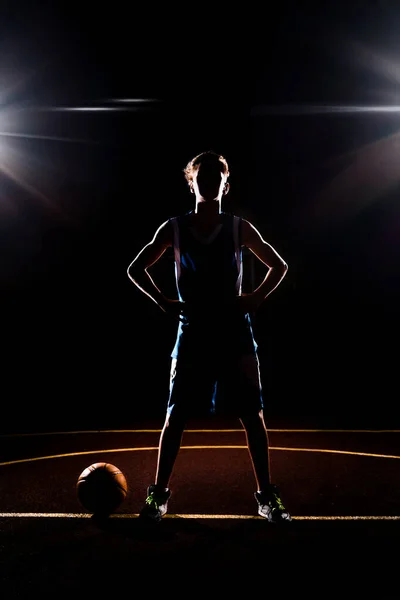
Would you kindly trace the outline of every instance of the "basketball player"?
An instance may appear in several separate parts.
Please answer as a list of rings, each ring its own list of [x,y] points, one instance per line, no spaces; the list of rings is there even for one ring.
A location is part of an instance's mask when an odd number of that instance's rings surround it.
[[[243,426],[257,486],[254,494],[259,515],[271,522],[291,522],[291,516],[281,500],[279,489],[270,479],[269,444],[263,412],[263,401],[256,341],[253,335],[251,315],[281,282],[289,268],[284,260],[249,221],[221,210],[222,197],[229,191],[229,167],[225,158],[211,151],[206,151],[194,157],[183,170],[190,192],[195,195],[195,209],[185,214],[168,219],[159,227],[150,243],[146,244],[129,266],[127,272],[132,282],[164,311],[177,319],[177,334],[172,353],[169,390],[165,422],[160,436],[155,481],[147,488],[147,498],[139,516],[159,522],[166,513],[170,494],[169,483],[188,417],[204,414],[218,413],[237,417]],[[169,247],[173,248],[178,299],[165,297],[147,271],[164,253]],[[266,267],[266,274],[260,285],[249,294],[242,293],[242,247],[247,247]]]

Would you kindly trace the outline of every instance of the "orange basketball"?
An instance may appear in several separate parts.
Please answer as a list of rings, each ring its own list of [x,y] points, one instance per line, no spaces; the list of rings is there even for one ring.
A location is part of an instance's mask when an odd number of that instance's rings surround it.
[[[77,495],[80,502],[85,509],[93,514],[106,516],[114,512],[120,506],[127,496],[128,488],[126,479],[122,471],[116,466],[112,464],[104,462],[99,462],[93,464],[86,468],[79,476],[76,483]]]

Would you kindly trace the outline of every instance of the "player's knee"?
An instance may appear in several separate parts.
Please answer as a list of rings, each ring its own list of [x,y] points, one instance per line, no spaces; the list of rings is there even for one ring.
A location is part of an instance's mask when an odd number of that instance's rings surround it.
[[[242,424],[246,431],[250,431],[261,428],[265,428],[263,413],[262,409],[257,412],[255,411],[250,413],[244,414],[240,417]]]
[[[179,429],[183,430],[186,424],[187,419],[186,414],[174,407],[169,410],[165,420],[164,428],[169,428],[169,430],[174,429]]]

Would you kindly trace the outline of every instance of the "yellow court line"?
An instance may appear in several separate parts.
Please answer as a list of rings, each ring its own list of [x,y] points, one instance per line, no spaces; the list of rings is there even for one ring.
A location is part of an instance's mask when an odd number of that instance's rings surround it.
[[[105,430],[77,430],[65,431],[43,432],[12,433],[4,434],[0,434],[0,438],[17,437],[34,437],[47,436],[70,435],[93,434],[126,433],[161,433],[161,429],[109,429]],[[294,429],[273,428],[267,429],[268,433],[400,433],[399,429],[309,429]],[[189,429],[184,431],[184,433],[245,433],[244,427],[237,429]]]
[[[292,520],[313,521],[357,521],[355,520],[367,521],[400,520],[400,516],[389,516],[385,515],[381,516],[364,515],[360,516],[356,515],[336,516],[292,516]],[[54,518],[77,519],[88,519],[93,517],[93,513],[53,513],[9,512],[7,513],[0,513],[0,518]],[[236,520],[256,520],[265,521],[265,518],[257,515],[235,515],[231,514],[227,515],[221,514],[166,514],[162,519],[202,519],[225,520],[229,519]],[[139,514],[136,513],[132,514],[116,513],[108,516],[107,519],[131,519],[138,518]]]
[[[151,447],[144,447],[124,448],[112,449],[94,450],[70,453],[53,455],[19,459],[0,463],[0,466],[4,466],[60,458],[73,457],[94,454],[145,451],[158,451],[158,445]],[[374,458],[381,458],[400,459],[400,456],[384,454],[357,452],[344,450],[326,449],[307,448],[273,447],[271,445],[270,450],[283,451],[322,453],[337,454],[359,456]],[[220,445],[206,446],[202,445],[200,446],[181,446],[182,450],[230,449],[242,449],[249,450],[246,445]]]

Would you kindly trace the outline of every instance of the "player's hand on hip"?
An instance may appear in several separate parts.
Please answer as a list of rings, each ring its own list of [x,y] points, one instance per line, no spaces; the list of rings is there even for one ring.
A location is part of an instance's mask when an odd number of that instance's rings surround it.
[[[164,312],[169,316],[175,319],[179,320],[185,305],[185,302],[181,301],[178,299],[165,299],[161,307]]]

